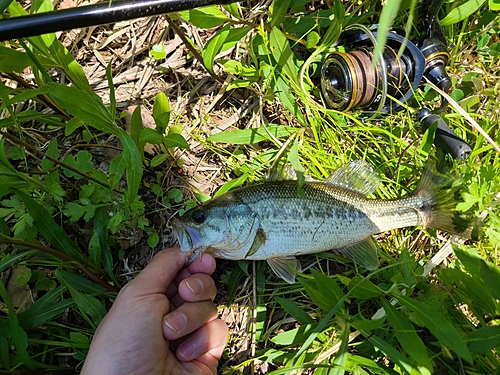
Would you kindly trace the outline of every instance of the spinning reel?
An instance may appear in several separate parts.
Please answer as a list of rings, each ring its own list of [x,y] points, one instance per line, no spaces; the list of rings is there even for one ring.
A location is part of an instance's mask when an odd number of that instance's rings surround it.
[[[442,4],[443,0],[424,0],[421,7],[424,13],[422,17],[426,35],[420,40],[414,43],[395,31],[389,31],[387,38],[387,42],[382,52],[377,58],[377,63],[373,65],[377,33],[377,27],[368,28],[362,25],[349,25],[341,35],[337,43],[347,48],[350,52],[333,52],[323,64],[321,82],[323,94],[328,106],[339,111],[361,110],[372,116],[401,110],[401,104],[407,104],[415,91],[425,77],[446,93],[450,90],[452,83],[445,70],[449,57],[446,40],[437,19],[438,10]],[[428,109],[418,111],[417,116],[425,130],[437,121],[438,125],[434,143],[456,158],[465,158],[471,151],[470,147],[453,132],[439,115],[448,105],[447,101],[442,97],[440,106],[432,111]]]

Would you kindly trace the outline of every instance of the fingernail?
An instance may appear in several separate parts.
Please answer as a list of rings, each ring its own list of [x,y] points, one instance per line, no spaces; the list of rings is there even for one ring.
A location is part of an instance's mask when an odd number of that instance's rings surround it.
[[[188,340],[184,342],[177,348],[177,354],[182,357],[185,361],[189,361],[195,358],[197,354],[197,350],[196,347],[192,341]]]
[[[174,312],[172,313],[167,315],[164,319],[165,324],[171,329],[177,333],[181,333],[184,328],[185,328],[187,324],[187,320],[186,316],[182,313],[178,312]]]
[[[194,295],[199,295],[203,292],[204,288],[204,285],[201,279],[197,278],[191,278],[190,280],[186,280],[186,285],[191,291]]]

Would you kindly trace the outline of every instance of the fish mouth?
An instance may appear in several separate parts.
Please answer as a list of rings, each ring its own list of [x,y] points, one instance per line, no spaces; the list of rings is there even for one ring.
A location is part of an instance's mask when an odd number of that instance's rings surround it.
[[[188,255],[188,264],[195,260],[200,254],[204,252],[205,248],[201,243],[201,238],[197,230],[186,225],[182,221],[175,217],[172,222],[174,234],[178,241],[180,246],[180,250]]]

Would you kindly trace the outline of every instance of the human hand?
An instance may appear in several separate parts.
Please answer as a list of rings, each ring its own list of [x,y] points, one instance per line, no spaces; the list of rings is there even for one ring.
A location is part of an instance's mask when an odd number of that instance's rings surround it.
[[[215,268],[215,261],[211,255],[205,254],[185,268],[186,256],[177,247],[162,251],[156,255],[149,265],[132,281],[121,290],[109,312],[98,327],[82,370],[82,375],[145,374],[180,375],[185,374],[216,374],[217,365],[227,341],[227,325],[217,318],[217,309],[212,301],[216,293],[216,287],[211,275]]]

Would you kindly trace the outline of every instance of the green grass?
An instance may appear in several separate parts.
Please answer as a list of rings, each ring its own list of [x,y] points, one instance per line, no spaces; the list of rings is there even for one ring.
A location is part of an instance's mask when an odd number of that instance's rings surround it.
[[[159,93],[152,102],[156,130],[143,129],[139,106],[132,116],[130,131],[125,132],[110,84],[110,105],[106,106],[92,90],[82,69],[53,34],[0,44],[0,113],[0,275],[0,371],[77,367],[85,357],[92,335],[124,280],[117,264],[128,255],[119,244],[120,233],[141,230],[148,235],[148,246],[160,249],[165,229],[157,218],[160,213],[168,217],[207,198],[202,194],[187,195],[183,189],[163,185],[162,165],[179,166],[175,151],[190,147],[181,132],[188,119],[174,118],[167,95]],[[256,356],[237,362],[231,358],[219,369],[224,374],[235,373],[259,360],[267,363],[269,374],[288,374],[295,370],[314,369],[315,374],[486,374],[499,372],[500,325],[500,280],[498,248],[500,241],[500,154],[463,115],[451,107],[443,114],[450,127],[470,144],[473,151],[462,167],[462,202],[456,208],[481,218],[483,238],[454,245],[447,263],[425,273],[427,262],[445,245],[446,235],[415,227],[378,235],[382,268],[371,273],[334,254],[326,253],[301,258],[302,264],[313,265],[291,286],[273,277],[264,263],[220,261],[217,273],[223,301],[233,307],[251,306],[254,320],[248,331]],[[200,143],[210,156],[224,162],[225,170],[220,174],[227,181],[220,191],[263,180],[268,169],[286,162],[319,180],[325,179],[338,167],[354,159],[366,159],[380,173],[382,183],[375,196],[386,200],[406,195],[416,187],[432,141],[432,133],[423,134],[414,114],[419,105],[435,106],[438,98],[427,86],[415,92],[416,105],[393,114],[368,120],[360,113],[342,113],[324,108],[318,80],[320,65],[344,27],[354,22],[370,25],[370,19],[409,28],[410,38],[416,38],[416,21],[407,25],[413,5],[390,0],[382,15],[371,2],[355,3],[336,1],[330,7],[301,1],[274,0],[269,8],[247,3],[193,10],[171,18],[192,28],[213,29],[210,40],[196,46],[209,72],[228,82],[227,93],[234,91],[259,101],[258,112],[274,120],[271,125],[261,116],[258,128],[222,132],[207,138],[203,125],[193,129],[189,136]],[[450,95],[495,142],[499,144],[500,20],[496,3],[465,1],[444,4],[441,14],[453,54],[447,70],[455,83]],[[61,141],[63,135],[72,142],[98,143],[103,134],[119,139],[119,153],[110,160],[108,170],[97,169],[102,160],[93,146],[69,150]],[[34,302],[21,311],[12,304],[12,286],[27,287]],[[28,134],[32,126],[59,132],[60,136],[44,144],[36,144]],[[13,89],[11,83],[27,67],[32,68],[37,87]],[[160,152],[152,159],[144,150],[146,143],[158,145]],[[13,17],[25,12],[16,1],[7,8]],[[217,60],[217,54],[236,46],[239,52]],[[241,338],[233,336],[227,351],[228,356]],[[57,82],[62,72],[71,86]],[[283,116],[274,116],[278,107]],[[110,66],[107,81],[112,82]]]

